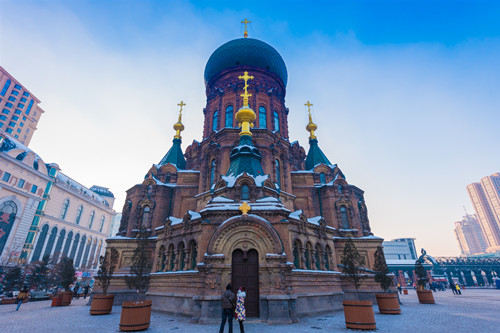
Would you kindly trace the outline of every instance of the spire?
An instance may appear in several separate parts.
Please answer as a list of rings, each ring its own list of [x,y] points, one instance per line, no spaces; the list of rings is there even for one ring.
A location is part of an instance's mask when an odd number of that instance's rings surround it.
[[[182,101],[178,104],[176,105],[180,106],[179,114],[178,121],[178,122],[173,125],[173,127],[176,132],[174,138],[179,139],[181,139],[180,132],[184,130],[184,127],[182,123],[182,109],[186,104]]]
[[[245,71],[243,76],[239,75],[238,79],[243,79],[245,83],[243,88],[244,92],[241,96],[243,99],[243,106],[238,111],[235,116],[241,127],[240,138],[239,145],[232,149],[230,156],[230,165],[226,176],[237,176],[245,172],[250,175],[254,176],[265,175],[261,163],[261,155],[258,149],[252,144],[252,134],[250,130],[256,117],[255,112],[248,106],[248,97],[252,96],[248,92],[248,80],[255,78],[249,75],[247,71]]]
[[[303,104],[308,107],[309,118],[309,122],[307,126],[306,125],[306,130],[310,132],[309,140],[310,139],[316,139],[316,135],[315,137],[314,132],[317,129],[317,125],[313,123],[311,114],[311,110],[310,107],[314,105],[309,102],[308,100],[306,104]]]
[[[331,163],[319,147],[317,138],[314,133],[317,128],[317,126],[312,120],[311,112],[310,107],[314,105],[307,101],[308,102],[304,105],[308,107],[309,118],[309,122],[307,126],[306,125],[306,130],[310,132],[309,140],[310,148],[307,156],[305,162],[305,166],[306,170],[312,170],[315,166],[319,164],[323,164],[330,165]]]
[[[170,163],[174,165],[179,169],[184,170],[186,162],[181,148],[181,137],[180,132],[184,130],[184,126],[182,123],[182,107],[186,105],[182,100],[178,105],[180,106],[178,121],[173,126],[173,128],[176,132],[173,139],[173,145],[159,163],[160,166],[165,164]]]
[[[243,22],[242,20],[241,23],[245,25],[244,28],[244,38],[247,38],[248,36],[247,24],[252,22],[250,21],[248,21],[246,17]]]
[[[241,129],[240,136],[247,135],[252,136],[250,129],[253,125],[253,123],[256,119],[256,115],[254,111],[250,108],[248,102],[248,98],[252,96],[252,95],[248,93],[248,79],[254,79],[254,77],[249,75],[247,71],[245,71],[243,76],[238,76],[238,78],[244,80],[244,93],[240,95],[243,99],[243,105],[238,111],[235,116],[237,120],[241,125]]]

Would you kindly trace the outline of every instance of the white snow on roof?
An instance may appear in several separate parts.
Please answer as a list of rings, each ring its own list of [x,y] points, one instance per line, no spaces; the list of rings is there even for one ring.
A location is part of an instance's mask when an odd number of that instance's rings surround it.
[[[372,235],[367,235],[369,236],[363,236],[358,238],[365,239],[374,239],[383,240],[383,238]]]
[[[133,239],[135,239],[130,237],[116,236],[112,236],[114,237],[110,237],[106,239],[106,241],[109,240],[120,240]]]
[[[299,170],[297,171],[291,171],[292,175],[294,173],[314,173],[314,171],[310,170]]]
[[[227,183],[227,187],[234,187],[234,185],[237,179],[245,174],[245,172],[236,176],[232,175],[226,176],[221,176],[222,179]],[[248,176],[253,178],[255,182],[257,187],[262,187],[264,181],[268,179],[270,175],[264,175],[254,176],[246,174],[248,175]]]
[[[171,225],[176,225],[182,223],[183,220],[182,219],[171,216],[168,219],[171,221]]]
[[[200,173],[200,171],[196,170],[179,170],[176,172],[181,173]]]
[[[256,201],[257,203],[262,202],[278,202],[280,201],[276,198],[272,197],[265,197],[263,198],[257,199]]]
[[[299,220],[300,220],[300,215],[301,215],[303,211],[301,210],[297,210],[297,211],[290,213],[289,217]]]
[[[56,179],[61,183],[62,183],[76,191],[88,197],[93,199],[98,202],[104,205],[109,207],[109,204],[105,199],[95,192],[84,186],[79,183],[61,172],[58,172]]]
[[[219,197],[215,197],[208,202],[217,203],[230,203],[235,202],[234,200],[221,196],[217,196]]]
[[[160,181],[153,175],[152,176],[156,183],[156,185],[170,187],[176,187],[176,184],[166,183],[164,183]]]
[[[416,260],[410,260],[406,259],[400,260],[396,259],[390,260],[391,259],[387,260],[386,258],[386,261],[387,265],[415,265]]]
[[[189,215],[190,213],[191,219],[196,219],[201,218],[201,215],[197,212],[189,210],[188,211]]]
[[[315,216],[317,217],[308,218],[308,222],[312,224],[319,225],[319,221],[320,221],[322,217],[320,216]]]

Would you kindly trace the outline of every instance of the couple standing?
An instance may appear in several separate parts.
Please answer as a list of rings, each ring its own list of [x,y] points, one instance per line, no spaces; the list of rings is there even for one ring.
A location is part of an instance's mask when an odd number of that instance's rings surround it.
[[[246,316],[244,302],[246,296],[245,287],[240,287],[237,293],[236,298],[232,291],[232,287],[229,283],[226,287],[226,291],[222,295],[222,319],[220,327],[219,333],[223,333],[225,324],[228,318],[229,333],[232,333],[233,315],[238,320],[240,328],[240,332],[244,333],[243,321],[245,320]]]

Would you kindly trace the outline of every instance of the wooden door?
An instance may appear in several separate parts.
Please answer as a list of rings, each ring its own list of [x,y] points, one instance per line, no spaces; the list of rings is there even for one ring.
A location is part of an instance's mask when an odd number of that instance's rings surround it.
[[[232,285],[235,292],[242,286],[245,286],[247,295],[245,300],[246,316],[249,317],[259,317],[259,273],[258,252],[253,249],[246,252],[238,249],[233,252],[232,259]]]

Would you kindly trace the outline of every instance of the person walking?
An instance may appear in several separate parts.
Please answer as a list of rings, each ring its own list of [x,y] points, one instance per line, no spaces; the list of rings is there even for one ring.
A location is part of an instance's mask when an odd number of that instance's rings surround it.
[[[78,299],[78,295],[79,283],[77,282],[73,288],[73,298],[74,298]]]
[[[238,320],[241,333],[244,333],[244,329],[243,322],[246,318],[246,312],[244,303],[246,295],[245,288],[243,285],[242,287],[240,287],[237,293],[237,297],[235,314],[235,318]]]
[[[229,333],[233,333],[233,317],[235,305],[235,296],[233,292],[232,293],[232,288],[230,284],[226,285],[226,289],[222,295],[222,315],[220,328],[219,333],[223,333],[226,321],[228,319]]]
[[[81,285],[80,285],[77,292],[77,299],[79,299],[79,298],[83,293],[83,289]]]
[[[86,286],[85,284],[84,291],[84,298],[85,300],[87,296],[90,288],[88,284]]]
[[[450,285],[450,289],[451,289],[454,295],[455,295],[457,294],[456,287],[454,283],[451,283]]]
[[[16,299],[17,305],[16,311],[18,311],[20,307],[24,300],[25,298],[26,300],[29,296],[29,290],[27,285],[24,285],[23,289],[21,290]]]
[[[461,294],[461,290],[459,285],[457,282],[456,287],[456,291],[460,296]]]

